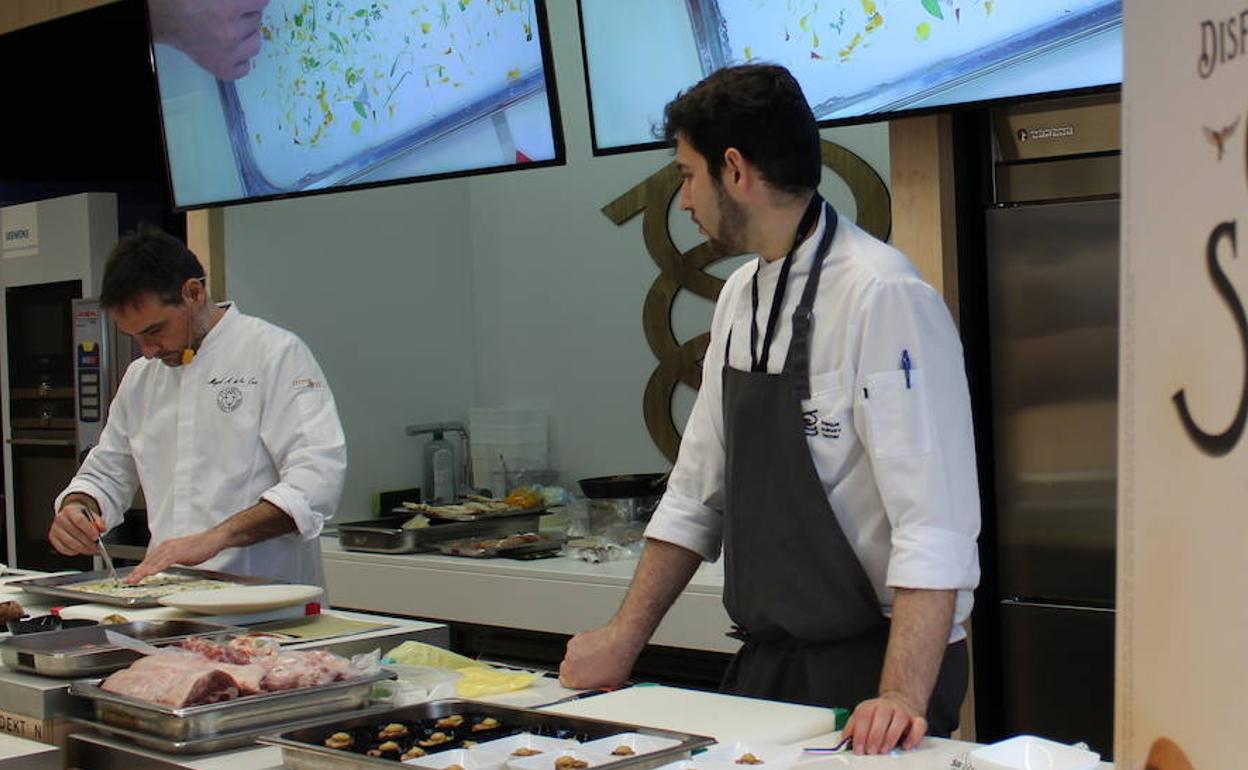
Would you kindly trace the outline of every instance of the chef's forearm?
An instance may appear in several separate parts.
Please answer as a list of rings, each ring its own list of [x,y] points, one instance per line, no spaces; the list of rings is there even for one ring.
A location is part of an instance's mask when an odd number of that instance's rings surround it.
[[[699,554],[674,544],[648,538],[624,601],[610,624],[619,633],[626,636],[638,651],[645,645],[674,601],[684,589],[702,561]]]
[[[891,627],[880,685],[880,695],[899,697],[919,715],[926,714],[929,699],[937,678],[952,627],[956,595],[956,590],[900,589],[895,590]]]
[[[219,539],[221,549],[248,546],[286,534],[297,531],[294,519],[280,508],[266,500],[261,500],[255,505],[233,516],[210,530],[209,533]]]

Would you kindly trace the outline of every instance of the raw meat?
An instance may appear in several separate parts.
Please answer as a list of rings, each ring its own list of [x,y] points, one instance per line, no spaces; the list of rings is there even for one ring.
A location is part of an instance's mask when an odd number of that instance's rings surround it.
[[[238,697],[239,685],[231,675],[214,664],[197,656],[174,653],[162,653],[141,658],[129,667],[114,673],[101,683],[101,688],[107,691],[176,708],[213,703]]]
[[[345,659],[324,651],[278,651],[275,645],[238,638],[227,644],[195,637],[181,641],[179,646],[140,659],[126,669],[116,672],[100,685],[104,690],[175,707],[205,704],[256,693],[286,690],[326,684],[359,675],[360,671]]]

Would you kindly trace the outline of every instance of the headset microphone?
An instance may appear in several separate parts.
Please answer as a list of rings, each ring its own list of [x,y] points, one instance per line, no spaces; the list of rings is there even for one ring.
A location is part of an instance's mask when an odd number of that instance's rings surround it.
[[[188,332],[187,339],[187,343],[181,354],[181,361],[183,365],[189,365],[194,359],[196,355],[196,351],[191,346],[192,328],[191,316],[188,308],[187,315],[187,326]]]

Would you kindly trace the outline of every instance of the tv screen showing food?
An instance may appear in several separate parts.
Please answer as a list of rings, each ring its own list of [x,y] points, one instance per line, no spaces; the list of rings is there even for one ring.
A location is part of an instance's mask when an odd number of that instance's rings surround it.
[[[216,0],[197,4],[178,0],[148,0],[153,56],[160,97],[164,135],[176,207],[189,208],[416,180],[563,163],[564,149],[558,113],[544,0]]]
[[[681,91],[723,66],[754,62],[778,63],[795,74],[823,126],[872,121],[941,108],[1043,94],[1087,91],[1119,84],[1122,76],[1122,1],[1116,0],[635,0],[578,0],[596,154],[654,147],[664,105]]]

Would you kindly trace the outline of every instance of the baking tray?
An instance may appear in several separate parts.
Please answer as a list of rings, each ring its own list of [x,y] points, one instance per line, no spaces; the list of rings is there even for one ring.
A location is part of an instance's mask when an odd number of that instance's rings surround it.
[[[361,709],[368,705],[373,683],[396,677],[393,671],[382,668],[379,672],[321,686],[244,696],[235,699],[207,705],[173,708],[106,691],[99,687],[100,679],[71,682],[69,689],[71,694],[91,699],[94,704],[96,721],[115,727],[141,732],[175,741],[188,741],[303,719],[310,719],[315,715]]]
[[[167,645],[192,636],[218,638],[235,633],[244,633],[245,629],[197,620],[170,619],[137,621],[113,625],[99,625],[15,636],[0,642],[0,661],[10,668],[50,677],[78,678],[107,673],[123,668],[141,657],[140,653],[110,644],[105,637],[105,630],[112,630],[157,646]]]
[[[411,723],[437,719],[454,714],[495,717],[502,725],[500,730],[488,736],[481,734],[479,741],[490,740],[523,731],[544,735],[570,736],[590,740],[625,733],[636,733],[679,741],[676,746],[653,752],[631,756],[597,766],[614,770],[648,770],[690,757],[693,751],[715,743],[713,738],[659,729],[461,699],[446,699],[392,709],[375,716],[327,719],[314,726],[300,728],[258,738],[260,743],[282,748],[284,767],[294,770],[368,770],[372,768],[396,768],[395,760],[371,757],[350,751],[330,749],[322,744],[332,733],[395,723]],[[452,750],[460,745],[458,740],[443,745],[440,750]]]
[[[341,546],[347,550],[394,554],[435,551],[439,543],[452,540],[499,537],[538,529],[544,509],[535,509],[496,514],[473,521],[462,522],[431,519],[428,527],[417,529],[405,529],[401,526],[417,514],[410,512],[366,520],[340,524],[337,529]]]
[[[11,582],[11,586],[20,587],[24,592],[71,599],[83,602],[134,608],[160,606],[159,596],[142,596],[124,597],[74,590],[73,585],[111,578],[110,573],[106,569],[53,576]],[[268,578],[261,578],[180,567],[171,567],[161,571],[165,573],[235,583],[241,585],[255,585],[279,582]],[[116,571],[118,577],[123,578],[138,567],[120,567]]]
[[[214,753],[256,744],[256,738],[274,729],[271,725],[257,726],[204,738],[185,740],[176,740],[81,718],[71,718],[72,722],[106,735],[118,737],[142,747],[168,754],[181,755]],[[364,716],[383,713],[393,707],[382,705],[344,713],[340,716],[347,717]],[[299,729],[323,722],[326,717],[322,714],[315,718],[303,720],[287,725],[287,729]]]

